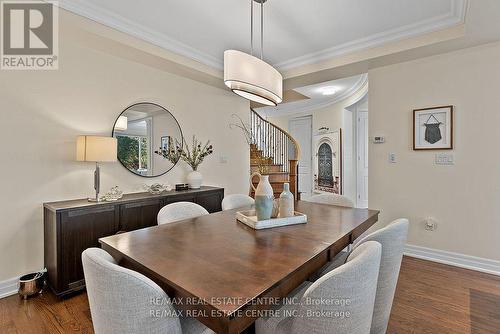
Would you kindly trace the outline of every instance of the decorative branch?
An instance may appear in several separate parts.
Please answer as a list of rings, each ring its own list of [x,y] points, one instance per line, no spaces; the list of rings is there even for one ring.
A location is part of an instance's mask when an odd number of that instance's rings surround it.
[[[232,129],[237,128],[241,130],[243,134],[248,145],[251,147],[253,145],[257,150],[258,142],[252,129],[250,124],[244,122],[240,116],[236,114],[232,114],[232,117],[237,118],[237,122],[229,124],[229,128]],[[263,157],[256,157],[257,167],[260,174],[264,174],[268,173],[269,169],[267,162],[269,158]]]
[[[171,162],[175,164],[180,158],[184,161],[191,167],[193,171],[196,171],[201,164],[205,158],[213,153],[213,147],[208,140],[202,147],[202,143],[196,139],[197,138],[193,135],[191,148],[186,142],[184,146],[180,145],[176,140],[176,145],[175,149],[171,149],[171,146],[169,142],[169,151],[160,148],[160,151],[155,151],[155,153],[160,155]]]

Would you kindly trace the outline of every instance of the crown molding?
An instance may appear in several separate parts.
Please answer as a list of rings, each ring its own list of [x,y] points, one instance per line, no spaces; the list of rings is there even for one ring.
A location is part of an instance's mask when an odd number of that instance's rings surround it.
[[[466,15],[469,4],[469,0],[449,0],[451,3],[449,13],[429,19],[424,20],[380,33],[355,40],[330,48],[298,57],[282,62],[275,64],[276,68],[280,71],[285,71],[302,66],[314,64],[323,61],[336,57],[363,50],[380,46],[387,43],[398,41],[441,30],[465,23]]]
[[[68,11],[109,27],[129,35],[143,40],[177,54],[204,64],[218,70],[223,70],[223,60],[212,56],[171,38],[166,35],[153,30],[146,27],[107,10],[100,8],[85,1],[79,0],[58,0],[58,6]]]
[[[386,43],[400,40],[448,28],[465,22],[469,0],[449,0],[451,4],[449,13],[436,17],[359,39],[334,47],[288,60],[274,65],[278,70],[283,71],[302,66],[316,63],[342,55],[382,45]],[[146,27],[123,17],[82,0],[58,0],[59,7],[99,23],[148,42],[172,52],[209,66],[217,70],[223,70],[223,59],[207,54],[159,32]]]
[[[272,117],[289,116],[294,116],[298,114],[302,114],[311,113],[317,110],[325,108],[342,101],[357,93],[368,85],[368,74],[364,73],[360,78],[352,87],[338,95],[337,95],[330,99],[322,99],[315,102],[314,99],[306,100],[309,105],[306,106],[294,104],[293,102],[288,105],[284,104],[279,107],[266,107],[258,108],[257,111],[263,115]]]

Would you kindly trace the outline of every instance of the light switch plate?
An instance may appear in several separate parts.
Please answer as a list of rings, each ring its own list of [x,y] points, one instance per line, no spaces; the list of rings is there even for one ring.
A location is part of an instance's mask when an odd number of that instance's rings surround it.
[[[444,153],[440,153],[435,155],[435,164],[438,165],[454,165],[454,158],[453,154]]]
[[[228,163],[228,157],[225,155],[220,155],[219,158],[219,163],[225,164]]]
[[[396,163],[396,154],[394,153],[389,153],[389,162],[392,163]]]

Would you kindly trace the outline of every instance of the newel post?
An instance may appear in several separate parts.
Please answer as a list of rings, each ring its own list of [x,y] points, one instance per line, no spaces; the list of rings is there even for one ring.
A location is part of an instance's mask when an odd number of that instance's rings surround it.
[[[300,194],[298,191],[298,160],[289,160],[289,168],[290,186],[290,190],[293,194],[296,200],[300,200]]]

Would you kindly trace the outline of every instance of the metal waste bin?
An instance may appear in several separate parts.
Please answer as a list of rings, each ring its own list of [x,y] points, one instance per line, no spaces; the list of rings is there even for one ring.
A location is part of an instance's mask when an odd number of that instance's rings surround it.
[[[46,269],[40,272],[27,274],[21,277],[19,281],[19,289],[18,293],[22,298],[26,299],[31,296],[41,294],[45,285],[45,276]]]

